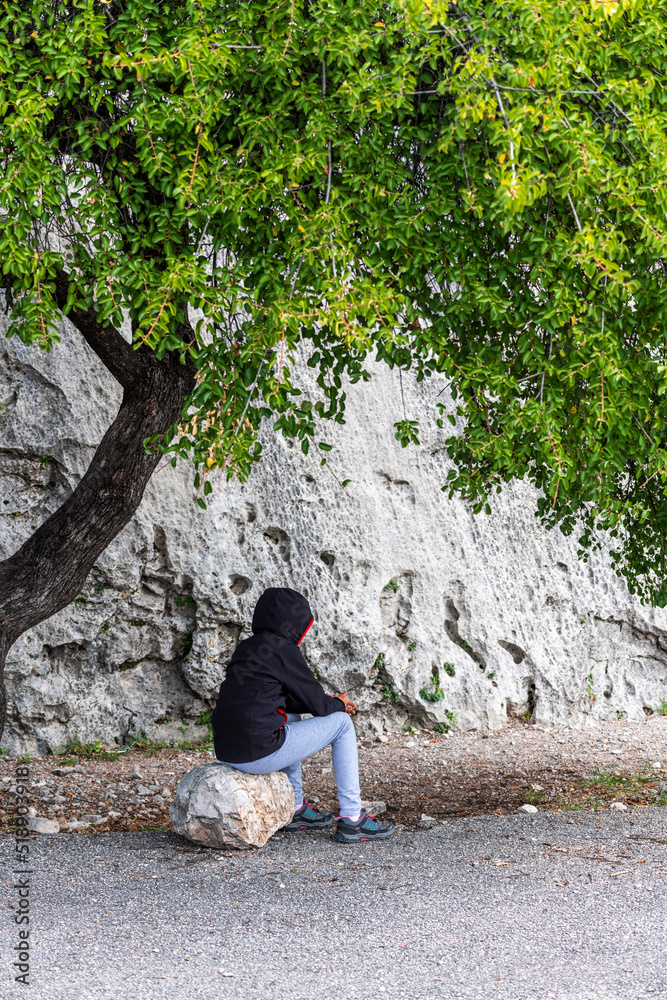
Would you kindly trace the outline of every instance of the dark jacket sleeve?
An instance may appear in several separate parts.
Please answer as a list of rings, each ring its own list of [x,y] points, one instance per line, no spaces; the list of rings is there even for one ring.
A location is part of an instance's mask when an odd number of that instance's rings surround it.
[[[285,701],[285,711],[292,714],[299,714],[310,713],[310,709],[305,705],[295,699],[291,695],[287,695]]]
[[[292,649],[282,650],[282,658],[284,666],[284,676],[282,680],[288,695],[287,702],[291,706],[289,710],[300,714],[308,712],[314,716],[324,716],[337,712],[345,712],[345,706],[340,699],[328,696],[324,691],[321,685],[314,677],[301,653],[295,645]]]

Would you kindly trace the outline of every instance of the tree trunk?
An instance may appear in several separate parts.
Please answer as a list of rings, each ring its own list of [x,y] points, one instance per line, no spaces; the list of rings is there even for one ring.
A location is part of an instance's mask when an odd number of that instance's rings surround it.
[[[68,605],[76,597],[99,556],[135,513],[161,454],[158,450],[145,451],[144,439],[165,434],[180,417],[184,401],[195,385],[195,368],[191,360],[182,365],[177,354],[167,353],[161,362],[148,350],[134,351],[113,328],[98,327],[92,315],[71,310],[70,318],[125,390],[118,414],[103,438],[84,477],[65,503],[10,557],[0,564],[0,737],[6,721],[5,661],[8,651],[21,634]],[[59,294],[66,299],[66,275]]]

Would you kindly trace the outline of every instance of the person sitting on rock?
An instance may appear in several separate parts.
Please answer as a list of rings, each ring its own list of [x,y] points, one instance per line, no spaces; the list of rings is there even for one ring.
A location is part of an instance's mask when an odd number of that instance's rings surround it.
[[[295,812],[287,830],[329,827],[335,822],[331,813],[318,811],[303,798],[301,760],[331,744],[333,765],[338,791],[340,815],[337,819],[336,840],[346,842],[389,838],[395,830],[393,824],[376,820],[362,809],[360,794],[356,734],[350,716],[355,713],[355,706],[347,697],[347,691],[330,698],[314,677],[298,647],[315,620],[305,597],[290,588],[269,588],[262,593],[255,607],[252,624],[253,636],[240,643],[231,658],[212,719],[216,757],[219,761],[245,773],[264,774],[279,771],[286,773],[294,789]],[[300,718],[305,712],[314,716],[306,720]]]

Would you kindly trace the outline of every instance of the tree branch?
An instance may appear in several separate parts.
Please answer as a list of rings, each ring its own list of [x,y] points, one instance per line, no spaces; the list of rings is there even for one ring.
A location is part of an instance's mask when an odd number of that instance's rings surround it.
[[[134,350],[113,325],[99,323],[93,311],[81,309],[75,305],[66,313],[70,276],[63,270],[59,270],[56,275],[56,301],[59,307],[81,334],[89,346],[124,389],[129,388],[146,370],[146,361],[143,350]]]

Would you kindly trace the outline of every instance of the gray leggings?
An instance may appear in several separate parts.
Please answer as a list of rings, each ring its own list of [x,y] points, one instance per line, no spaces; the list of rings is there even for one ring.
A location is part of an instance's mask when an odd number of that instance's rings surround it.
[[[288,714],[285,726],[285,741],[277,751],[261,759],[246,763],[235,763],[228,765],[245,773],[265,774],[280,770],[286,773],[294,789],[295,803],[303,799],[301,761],[331,743],[333,767],[338,790],[338,796],[341,815],[356,818],[361,810],[356,735],[351,718],[345,713],[337,712],[330,715],[302,720],[300,715]]]

